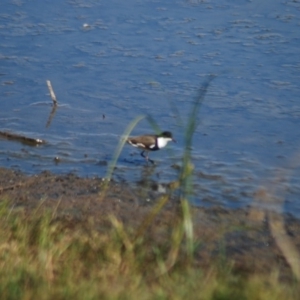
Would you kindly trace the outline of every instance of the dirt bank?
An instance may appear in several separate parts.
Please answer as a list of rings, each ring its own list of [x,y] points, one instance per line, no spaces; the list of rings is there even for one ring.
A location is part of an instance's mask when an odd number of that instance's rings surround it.
[[[259,272],[263,273],[278,269],[282,279],[288,280],[292,279],[292,274],[297,275],[299,265],[298,256],[300,252],[300,221],[289,215],[281,215],[255,210],[251,208],[232,210],[219,207],[207,208],[198,208],[193,207],[192,211],[195,237],[199,244],[195,253],[196,263],[205,268],[213,261],[220,259],[232,260],[234,270],[245,273]],[[108,222],[107,216],[113,214],[128,227],[137,228],[148,215],[156,202],[143,198],[143,194],[139,189],[123,184],[111,182],[105,196],[103,192],[103,182],[101,178],[81,178],[73,174],[63,175],[57,175],[47,172],[32,176],[27,176],[20,172],[0,168],[0,201],[9,200],[13,209],[23,209],[29,214],[35,210],[48,208],[54,210],[57,219],[66,220],[71,224],[83,223],[92,218],[98,229],[103,231]],[[163,241],[166,239],[170,224],[178,215],[180,211],[178,202],[170,200],[157,216],[149,227],[148,233]]]

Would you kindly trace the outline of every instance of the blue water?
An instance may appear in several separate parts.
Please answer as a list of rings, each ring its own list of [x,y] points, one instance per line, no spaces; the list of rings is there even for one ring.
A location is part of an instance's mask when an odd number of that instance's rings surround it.
[[[211,73],[216,76],[209,87],[198,116],[199,124],[194,136],[192,155],[195,172],[195,204],[220,204],[230,207],[244,206],[252,203],[256,193],[261,187],[269,190],[284,202],[284,210],[300,217],[300,155],[300,87],[300,3],[296,1],[229,1],[224,0],[212,1],[108,1],[7,1],[3,0],[0,13],[0,129],[47,140],[47,144],[35,148],[0,138],[0,165],[21,170],[32,175],[46,169],[56,173],[74,172],[83,176],[104,176],[119,140],[128,124],[139,115],[150,114],[162,129],[172,131],[178,142],[169,146],[168,149],[150,154],[157,163],[151,174],[153,181],[167,183],[178,176],[175,165],[180,165],[184,144],[185,127],[198,90]],[[140,181],[145,171],[145,163],[137,150],[126,146],[119,157],[115,177],[134,183]],[[48,125],[52,104],[45,80],[50,80],[60,104]],[[134,130],[133,134],[153,132],[151,124],[143,119]],[[56,156],[61,162],[55,162]]]

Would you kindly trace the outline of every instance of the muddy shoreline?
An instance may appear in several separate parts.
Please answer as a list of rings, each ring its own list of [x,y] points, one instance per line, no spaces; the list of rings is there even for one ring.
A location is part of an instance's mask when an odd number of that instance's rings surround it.
[[[232,262],[233,267],[236,271],[244,273],[268,273],[277,270],[282,280],[291,280],[299,275],[298,270],[300,247],[300,221],[292,216],[267,212],[250,207],[235,210],[218,207],[206,208],[192,207],[192,211],[195,237],[199,244],[195,252],[196,262],[200,267],[207,267],[214,261],[218,260],[221,256]],[[143,192],[126,184],[111,182],[104,196],[103,191],[103,180],[99,178],[82,178],[72,174],[58,175],[48,172],[43,172],[37,175],[28,176],[18,171],[0,168],[0,201],[8,200],[13,209],[25,210],[28,215],[38,208],[54,210],[57,219],[66,221],[70,224],[82,224],[91,219],[99,230],[104,230],[108,224],[108,216],[113,215],[128,227],[137,228],[149,214],[157,201],[143,198]],[[164,241],[167,237],[169,226],[179,213],[180,209],[178,202],[170,200],[155,218],[149,227],[148,233],[157,239]],[[286,252],[285,248],[290,248],[291,252]]]

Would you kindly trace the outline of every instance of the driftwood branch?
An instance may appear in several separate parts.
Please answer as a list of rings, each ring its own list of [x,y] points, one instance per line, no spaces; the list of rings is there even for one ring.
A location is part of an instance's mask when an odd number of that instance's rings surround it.
[[[0,137],[6,138],[6,139],[18,141],[25,144],[30,145],[35,145],[33,146],[44,144],[46,143],[46,141],[42,139],[37,138],[33,138],[22,135],[9,132],[4,131],[0,131]]]
[[[51,98],[53,102],[53,105],[56,106],[57,104],[57,99],[51,84],[50,80],[48,80],[46,81],[50,94]]]

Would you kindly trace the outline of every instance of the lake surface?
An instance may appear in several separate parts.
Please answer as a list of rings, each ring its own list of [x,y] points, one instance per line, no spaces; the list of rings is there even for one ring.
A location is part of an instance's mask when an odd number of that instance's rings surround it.
[[[155,183],[168,183],[178,177],[176,166],[180,165],[184,147],[185,128],[198,91],[212,73],[215,77],[208,88],[198,116],[199,124],[194,134],[192,156],[195,172],[195,195],[193,202],[200,205],[224,205],[228,207],[237,207],[251,204],[261,186],[267,188],[283,202],[284,210],[300,217],[300,50],[300,1],[253,1],[227,0],[209,1],[139,1],[135,0],[121,1],[9,1],[3,0],[0,14],[0,130],[45,139],[48,143],[35,148],[0,138],[0,165],[33,174],[46,170],[56,173],[74,172],[82,176],[105,176],[109,162],[126,127],[138,116],[150,114],[161,129],[172,131],[177,142],[164,150],[149,154],[156,162],[155,167],[147,167],[138,150],[125,145],[118,160],[114,178],[134,183],[141,182],[145,176]],[[59,103],[55,113],[51,115],[52,103],[45,80],[51,81]],[[137,125],[132,135],[153,132],[153,126],[145,119]]]

